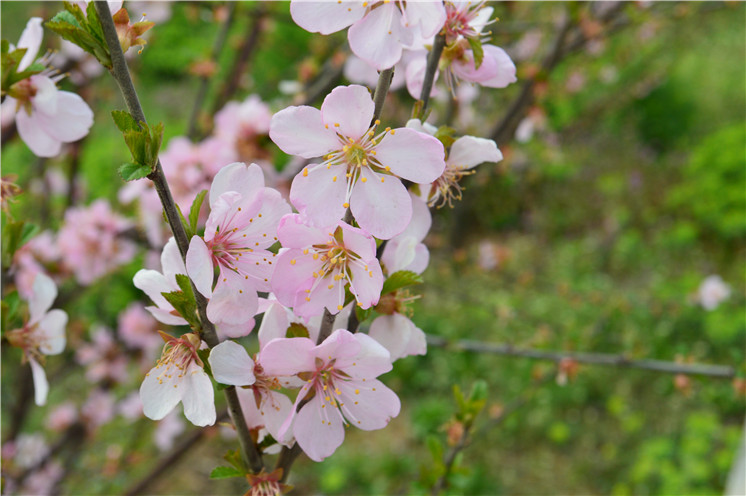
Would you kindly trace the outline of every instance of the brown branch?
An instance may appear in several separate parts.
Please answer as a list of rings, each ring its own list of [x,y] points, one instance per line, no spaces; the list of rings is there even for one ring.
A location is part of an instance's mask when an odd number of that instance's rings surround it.
[[[648,370],[670,374],[698,375],[718,378],[733,379],[737,372],[730,366],[703,364],[687,364],[660,360],[646,359],[636,360],[621,354],[616,354],[530,349],[532,348],[517,348],[507,344],[492,343],[466,340],[449,341],[440,337],[428,335],[427,340],[429,346],[438,347],[453,351],[463,351],[493,354],[551,361],[558,363],[564,360],[571,360],[586,364]]]
[[[242,75],[245,73],[249,62],[258,44],[259,37],[264,25],[264,19],[267,13],[265,6],[260,4],[253,12],[253,22],[236,54],[228,79],[225,85],[216,99],[212,107],[213,114],[220,110],[234,95],[239,88]]]
[[[207,93],[210,78],[204,75],[200,77],[200,83],[190,116],[187,135],[191,141],[197,137],[199,128],[199,115]],[[224,46],[229,32],[235,18],[238,2],[229,2],[229,13],[222,25],[213,46],[209,60],[218,65],[220,54]]]
[[[147,122],[131,78],[127,64],[122,51],[109,7],[105,0],[96,0],[95,6],[100,19],[106,42],[110,51],[112,63],[111,73],[118,85],[133,118],[138,122]],[[178,210],[172,196],[159,160],[155,169],[148,177],[154,184],[182,257],[185,260],[189,244],[185,229],[181,222]],[[237,432],[242,454],[246,463],[256,473],[260,472],[264,467],[261,455],[252,439],[239,402],[234,390],[230,387],[224,391]],[[207,317],[206,311],[207,301],[196,289],[192,281],[190,280],[195,297],[200,323],[202,328],[201,336],[210,348],[220,343],[214,326]]]

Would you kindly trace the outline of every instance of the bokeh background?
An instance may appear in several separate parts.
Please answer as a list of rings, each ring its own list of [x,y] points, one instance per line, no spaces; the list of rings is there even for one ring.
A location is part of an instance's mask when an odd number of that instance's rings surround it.
[[[455,494],[722,494],[743,430],[746,328],[744,272],[746,224],[746,6],[741,2],[672,3],[626,3],[610,24],[598,21],[607,5],[507,2],[493,4],[500,21],[491,26],[493,42],[509,51],[518,68],[518,82],[505,89],[480,89],[469,103],[451,104],[443,88],[430,122],[449,123],[461,134],[497,138],[505,159],[498,164],[485,164],[465,180],[464,201],[434,212],[434,226],[427,240],[432,258],[414,307],[413,321],[427,333],[450,340],[469,339],[542,350],[599,352],[671,361],[719,364],[735,368],[736,379],[688,377],[622,368],[580,365],[563,375],[552,362],[431,347],[426,356],[402,359],[383,380],[402,397],[402,413],[385,430],[371,433],[350,429],[340,450],[320,465],[300,457],[290,478],[300,494],[405,494],[430,492],[453,433],[454,384],[467,391],[477,379],[487,383],[487,405],[478,418],[470,445],[458,457],[447,491]],[[19,139],[2,140],[2,175],[15,174],[24,192],[10,210],[46,229],[59,229],[65,207],[105,198],[124,216],[134,216],[134,207],[119,204],[117,194],[123,184],[115,169],[130,157],[108,114],[123,105],[113,81],[105,74],[78,88],[69,77],[60,86],[81,92],[97,114],[92,132],[69,154],[53,160],[37,160]],[[308,88],[343,62],[347,52],[344,33],[326,37],[307,33],[292,23],[286,3],[240,3],[210,85],[200,124],[209,129],[211,108],[220,106],[222,86],[251,30],[260,30],[231,99],[257,94],[276,112],[294,101],[280,89],[299,85]],[[199,61],[207,60],[227,6],[219,2],[179,2],[148,34],[148,46],[129,62],[148,120],[165,123],[165,141],[185,133],[199,83]],[[22,432],[39,432],[50,446],[62,435],[47,428],[47,415],[64,400],[82,405],[94,387],[74,359],[75,347],[90,341],[97,325],[117,329],[118,316],[133,300],[147,301],[130,280],[143,263],[143,249],[132,261],[83,289],[71,279],[61,286],[62,306],[71,316],[67,352],[49,360],[50,400],[46,407],[29,409]],[[60,450],[66,472],[57,490],[63,494],[117,494],[128,489],[168,453],[153,446],[156,422],[118,417]],[[246,484],[236,479],[209,481],[208,475],[234,443],[214,428],[200,437],[147,491],[159,494],[241,494]],[[4,440],[11,429],[25,372],[18,351],[2,344],[2,423]],[[32,14],[49,20],[62,6],[55,2],[2,2],[2,38],[15,41]],[[541,67],[568,15],[585,41],[547,70]],[[710,311],[698,299],[698,286],[709,275],[719,275],[730,288],[730,297]],[[389,96],[381,119],[389,125],[402,125],[414,101],[403,88]],[[532,103],[522,109],[509,133],[499,127],[529,80]],[[119,401],[140,386],[134,364],[130,380],[106,385],[106,391]],[[267,138],[262,143],[280,170],[289,160]],[[53,188],[54,177],[68,178],[75,174],[75,195]],[[185,424],[173,443],[191,439],[193,426]],[[60,41],[47,30],[45,45],[54,49]]]

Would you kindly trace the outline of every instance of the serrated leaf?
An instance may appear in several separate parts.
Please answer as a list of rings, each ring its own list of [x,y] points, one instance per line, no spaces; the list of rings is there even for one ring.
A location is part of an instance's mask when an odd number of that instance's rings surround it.
[[[467,38],[468,41],[473,53],[473,57],[475,65],[475,70],[479,69],[483,61],[484,53],[481,41],[479,38]]]
[[[87,22],[87,18],[81,7],[77,4],[72,2],[64,1],[63,4],[66,11],[73,15],[78,22],[81,27],[85,26]]]
[[[388,277],[384,283],[381,295],[386,294],[407,286],[423,283],[423,281],[421,276],[411,271],[402,270],[395,272]]]
[[[147,177],[152,171],[149,166],[140,165],[135,163],[124,163],[118,170],[120,175],[124,181],[131,181],[141,179]]]
[[[237,477],[243,477],[245,474],[239,470],[233,467],[219,466],[212,470],[210,475],[210,479],[223,479]]]
[[[196,233],[199,216],[202,204],[207,193],[207,190],[202,190],[195,198],[191,206],[189,214],[189,222],[192,233]]]
[[[188,276],[183,274],[175,274],[175,277],[177,284],[184,293],[188,295],[193,296],[193,292],[191,282]]]
[[[76,28],[82,28],[81,24],[74,14],[67,10],[64,10],[59,12],[47,22],[47,25],[51,23],[65,23],[70,25]]]
[[[199,328],[199,322],[196,315],[196,303],[193,294],[188,294],[182,291],[175,291],[171,292],[161,292],[163,296],[186,321],[194,328]]]
[[[183,214],[178,204],[175,204],[176,209],[179,215],[180,219],[188,238],[191,239],[195,234],[191,229],[190,225],[189,224]]]
[[[93,35],[100,39],[101,41],[105,41],[105,39],[99,17],[94,2],[90,2],[87,7],[86,12],[87,21],[88,27],[88,31]]]
[[[223,457],[224,461],[225,460],[238,470],[240,471],[247,472],[246,467],[239,451],[240,450],[232,450],[225,453]]]
[[[149,153],[150,163],[154,167],[158,160],[159,151],[162,143],[164,130],[164,126],[162,122],[160,122],[151,129]]]
[[[116,126],[121,132],[132,131],[138,131],[140,130],[139,126],[133,117],[127,111],[121,110],[113,110],[111,114]]]
[[[147,154],[147,143],[146,139],[147,133],[141,130],[130,130],[123,133],[124,140],[130,151],[134,162],[143,165],[148,165]]]

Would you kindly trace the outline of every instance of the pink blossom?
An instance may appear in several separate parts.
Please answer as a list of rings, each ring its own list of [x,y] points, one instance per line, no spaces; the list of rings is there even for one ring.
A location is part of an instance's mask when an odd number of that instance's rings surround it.
[[[50,495],[55,494],[55,488],[66,472],[60,462],[53,460],[44,464],[40,469],[35,471],[28,476],[18,494],[31,494],[39,496]]]
[[[258,165],[237,163],[224,167],[213,182],[210,192],[210,202],[211,212],[206,225],[204,238],[197,236],[192,238],[186,260],[186,268],[198,291],[210,299],[207,308],[208,318],[214,323],[229,329],[228,335],[234,337],[248,334],[253,326],[250,322],[257,309],[257,291],[269,291],[275,254],[266,249],[277,241],[277,226],[281,217],[290,211],[290,207],[276,190],[264,187],[262,171]],[[213,290],[214,272],[217,267],[218,272],[217,281]]]
[[[341,219],[349,207],[361,228],[382,239],[389,239],[403,230],[411,217],[411,200],[399,177],[418,183],[429,183],[441,175],[445,166],[443,146],[437,139],[409,128],[388,129],[376,135],[377,121],[371,128],[370,123],[374,113],[374,104],[367,89],[357,85],[335,88],[325,99],[320,111],[308,106],[286,108],[274,115],[270,128],[270,137],[284,152],[308,158],[325,156],[323,163],[307,166],[293,181],[290,194],[291,203],[318,226],[329,226]]]
[[[66,211],[64,223],[58,234],[58,245],[62,255],[63,264],[73,272],[79,283],[88,285],[123,264],[130,262],[136,254],[136,245],[122,236],[123,232],[132,227],[132,222],[112,212],[107,200],[99,199],[87,207],[70,208]]]
[[[58,248],[54,234],[50,231],[44,231],[30,240],[15,253],[13,264],[15,282],[18,290],[21,297],[27,300],[32,296],[32,287],[37,274],[46,272],[45,266],[59,261],[61,255]]]
[[[280,428],[283,422],[292,413],[292,403],[285,395],[276,391],[282,386],[278,379],[265,374],[261,365],[253,361],[243,347],[232,341],[225,341],[211,349],[209,361],[215,380],[219,383],[247,388],[240,390],[246,392],[239,397],[243,408],[243,412],[249,429],[256,429],[265,428],[278,442],[287,446],[292,446],[292,437],[281,437]]]
[[[60,432],[66,429],[76,421],[78,417],[78,409],[74,403],[68,401],[57,406],[49,413],[46,419],[45,426],[49,429],[58,432]]]
[[[183,403],[185,417],[195,425],[200,426],[213,425],[216,419],[213,387],[210,379],[203,368],[203,364],[197,353],[201,339],[195,334],[189,333],[176,338],[160,333],[166,343],[156,366],[147,374],[140,388],[140,395],[145,416],[153,420],[160,420],[173,410],[179,402]]]
[[[118,336],[127,346],[133,349],[140,349],[147,353],[155,350],[161,341],[157,333],[157,323],[153,316],[146,311],[144,306],[139,303],[131,303],[123,312],[119,314],[118,321]]]
[[[396,2],[380,1],[363,2],[351,1],[327,2],[292,0],[290,9],[293,20],[300,26],[308,31],[329,34],[345,28],[349,26],[348,39],[351,50],[379,71],[391,67],[398,62],[401,57],[403,48],[411,44],[415,35],[421,33],[425,36],[432,36],[442,27],[445,20],[445,11],[441,1],[418,2],[408,2],[405,6]]]
[[[99,325],[92,332],[92,342],[79,345],[76,351],[76,359],[79,364],[86,366],[85,378],[90,382],[95,383],[105,380],[117,382],[124,382],[127,378],[127,358],[122,352],[109,329]]]
[[[368,335],[351,333],[343,329],[337,329],[320,346],[306,338],[294,338],[276,339],[267,344],[260,354],[259,360],[267,374],[278,376],[301,374],[306,380],[297,397],[291,416],[286,419],[280,431],[280,436],[291,429],[296,440],[305,453],[313,460],[320,461],[332,454],[344,439],[344,426],[348,423],[364,430],[374,430],[384,428],[392,417],[397,416],[400,410],[400,402],[396,394],[375,378],[392,369],[389,352]],[[309,400],[295,413],[298,407],[305,399]]]
[[[108,423],[115,416],[115,400],[111,392],[101,389],[95,389],[89,396],[85,403],[81,408],[81,416],[86,424],[90,429],[94,429]]]
[[[132,421],[143,416],[143,406],[138,391],[133,391],[120,401],[117,406],[117,412],[126,419]]]
[[[162,452],[170,450],[173,446],[175,439],[185,430],[186,426],[184,422],[177,412],[173,411],[158,422],[153,435],[156,447]]]
[[[162,294],[181,290],[175,278],[177,274],[187,275],[187,271],[177,245],[174,238],[170,238],[163,249],[161,257],[162,273],[148,269],[142,269],[137,272],[133,279],[134,286],[146,293],[155,304],[146,308],[158,321],[170,325],[187,325],[186,321],[175,310]]]
[[[42,355],[55,355],[62,352],[66,344],[65,332],[68,316],[64,311],[57,309],[49,310],[57,296],[57,289],[53,281],[43,273],[38,273],[33,284],[31,296],[28,301],[28,305],[30,317],[23,327],[8,332],[6,336],[11,345],[22,349],[25,357],[31,367],[35,391],[35,403],[39,406],[43,406],[46,402],[49,386],[41,363],[43,359]]]
[[[365,231],[340,222],[335,226],[322,229],[309,226],[299,214],[289,214],[282,219],[277,233],[284,248],[278,258],[272,284],[273,293],[283,305],[292,306],[298,315],[305,318],[320,314],[326,308],[334,315],[344,308],[345,288],[348,284],[350,291],[361,308],[368,308],[378,302],[383,282],[383,276],[376,254],[375,240]]]
[[[268,133],[272,114],[268,105],[262,101],[258,95],[251,95],[242,102],[230,101],[220,111],[215,114],[215,125],[214,134],[226,142],[231,143],[252,139],[259,135],[264,135]]]

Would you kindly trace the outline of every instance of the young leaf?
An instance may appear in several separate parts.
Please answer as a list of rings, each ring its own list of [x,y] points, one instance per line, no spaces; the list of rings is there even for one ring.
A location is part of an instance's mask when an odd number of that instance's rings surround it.
[[[381,294],[386,294],[397,290],[403,287],[422,283],[423,281],[420,275],[410,271],[403,270],[395,272],[388,277],[384,283]]]
[[[475,69],[479,69],[483,61],[484,55],[482,44],[480,38],[467,38],[468,41],[473,53],[473,57],[475,65]]]
[[[210,475],[210,479],[222,479],[236,477],[243,477],[245,474],[239,470],[233,467],[219,466],[212,470]]]
[[[148,176],[152,171],[150,167],[148,166],[139,165],[134,163],[126,163],[119,167],[119,171],[120,175],[124,181],[131,181],[144,178]]]
[[[116,125],[121,132],[132,131],[136,131],[140,129],[139,126],[135,120],[127,111],[121,110],[115,110],[110,113]]]
[[[208,190],[203,190],[197,194],[194,201],[191,206],[189,214],[189,222],[192,233],[196,233],[200,210]]]

